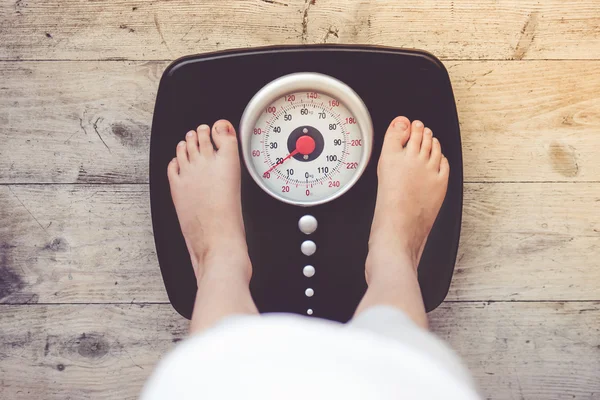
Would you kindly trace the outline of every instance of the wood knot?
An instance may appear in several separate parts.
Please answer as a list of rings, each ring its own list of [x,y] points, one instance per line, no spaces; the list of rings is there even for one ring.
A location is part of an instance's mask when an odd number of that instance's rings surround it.
[[[71,353],[76,353],[83,357],[90,359],[98,359],[108,354],[110,348],[109,344],[101,334],[95,333],[84,333],[76,338],[72,339],[66,343],[66,350]]]
[[[44,250],[48,250],[56,252],[63,252],[68,250],[69,248],[68,242],[63,238],[54,238],[50,243],[43,247]]]
[[[114,136],[124,145],[128,147],[140,148],[148,146],[148,136],[149,128],[142,124],[138,124],[132,121],[127,121],[127,123],[123,123],[119,122],[112,124],[111,129]]]
[[[551,165],[554,171],[566,177],[572,178],[579,174],[579,166],[577,160],[577,155],[573,146],[567,145],[563,145],[557,142],[550,143],[549,154]]]

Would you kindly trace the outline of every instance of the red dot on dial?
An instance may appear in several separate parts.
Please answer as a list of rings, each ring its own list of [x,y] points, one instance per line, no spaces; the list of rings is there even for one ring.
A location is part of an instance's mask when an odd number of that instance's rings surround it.
[[[304,136],[299,137],[296,142],[296,149],[300,154],[305,155],[309,155],[315,150],[316,144],[313,138],[307,135],[302,135]]]

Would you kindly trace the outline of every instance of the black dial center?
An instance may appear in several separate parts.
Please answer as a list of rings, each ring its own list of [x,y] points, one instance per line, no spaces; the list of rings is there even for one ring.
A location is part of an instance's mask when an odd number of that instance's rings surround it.
[[[309,136],[315,141],[315,149],[309,154],[305,155],[298,153],[292,157],[299,161],[304,162],[313,161],[319,157],[323,151],[324,147],[324,139],[319,130],[311,126],[300,126],[292,131],[287,140],[287,145],[289,153],[296,151],[296,144],[298,139],[303,136]]]

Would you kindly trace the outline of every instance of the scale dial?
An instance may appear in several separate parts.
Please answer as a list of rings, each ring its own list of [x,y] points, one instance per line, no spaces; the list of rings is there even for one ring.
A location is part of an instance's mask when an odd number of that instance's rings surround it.
[[[367,165],[371,155],[373,131],[372,122],[366,106],[352,89],[337,79],[317,73],[297,73],[282,77],[266,85],[253,97],[243,114],[240,128],[244,162],[255,182],[270,195],[286,203],[302,206],[318,205],[333,200],[348,191],[359,179]]]

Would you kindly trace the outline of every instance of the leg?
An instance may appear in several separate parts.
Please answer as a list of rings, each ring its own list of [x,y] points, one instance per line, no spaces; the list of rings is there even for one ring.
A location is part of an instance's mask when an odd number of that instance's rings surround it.
[[[377,305],[388,305],[397,307],[403,311],[416,323],[423,328],[427,328],[427,319],[417,278],[417,268],[429,233],[436,218],[446,193],[449,171],[448,161],[442,154],[439,141],[433,137],[432,132],[419,121],[414,121],[411,126],[409,119],[398,117],[393,121],[386,134],[378,169],[378,192],[375,213],[369,243],[369,252],[366,263],[366,274],[368,289],[356,312],[358,314],[370,307]]]
[[[191,334],[206,329],[225,316],[236,314],[256,314],[257,310],[250,295],[249,286],[252,270],[248,254],[242,217],[240,186],[240,168],[236,135],[233,126],[227,121],[219,121],[212,127],[212,138],[216,148],[212,146],[210,128],[203,124],[195,131],[187,132],[186,140],[179,143],[176,150],[177,155],[168,166],[168,174],[171,192],[179,221],[193,265],[198,287],[190,329]]]

